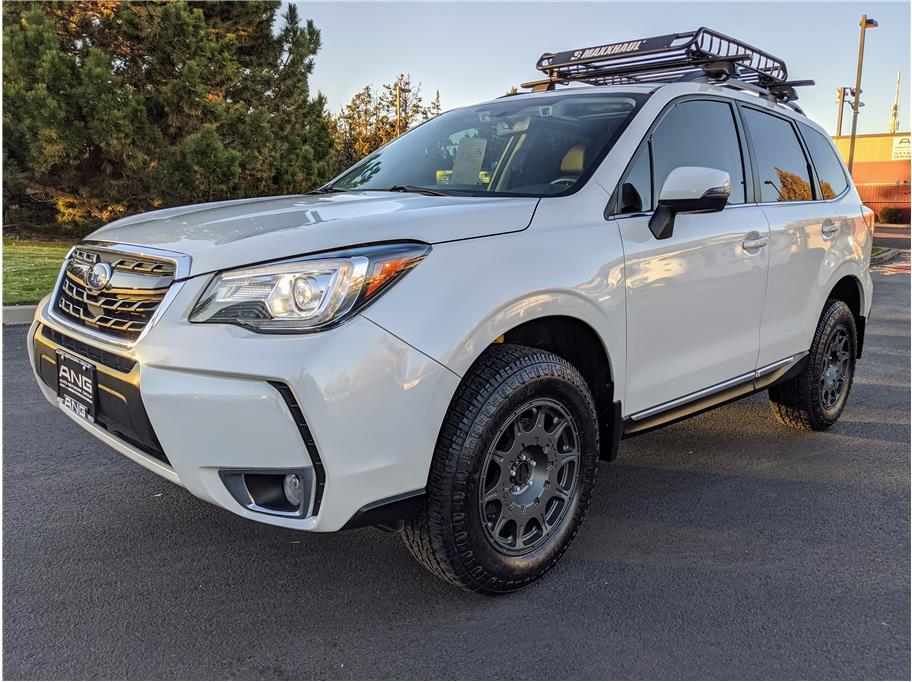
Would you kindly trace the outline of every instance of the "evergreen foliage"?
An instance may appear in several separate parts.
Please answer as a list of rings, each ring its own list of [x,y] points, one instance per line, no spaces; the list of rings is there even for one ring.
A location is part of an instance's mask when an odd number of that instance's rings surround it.
[[[320,44],[320,32],[311,21],[302,21],[295,5],[288,5],[279,17],[280,2],[84,2],[4,3],[3,56],[4,224],[29,227],[46,226],[78,234],[127,214],[175,204],[306,191],[328,180],[332,140],[323,97],[310,92],[309,81]]]

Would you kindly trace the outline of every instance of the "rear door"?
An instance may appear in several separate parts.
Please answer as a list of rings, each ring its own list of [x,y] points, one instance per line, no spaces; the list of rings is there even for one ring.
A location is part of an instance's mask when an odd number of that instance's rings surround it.
[[[767,275],[766,247],[744,249],[743,242],[768,237],[768,225],[761,209],[747,202],[753,194],[743,137],[733,104],[724,98],[680,100],[666,110],[638,152],[621,183],[616,217],[625,250],[628,339],[625,414],[634,414],[746,375],[755,369],[759,346],[759,326]],[[732,182],[732,193],[728,206],[720,212],[677,215],[672,237],[657,241],[647,226],[663,181],[675,167],[701,166],[728,171]]]
[[[761,320],[759,366],[764,366],[808,350],[820,313],[820,297],[815,293],[827,282],[821,281],[831,249],[839,240],[840,222],[830,202],[824,200],[795,121],[787,117],[742,104],[742,117],[752,146],[757,192],[762,210],[770,224],[769,279]],[[835,197],[836,188],[843,193],[847,186],[844,176],[842,182],[824,189]],[[834,175],[829,183],[838,182]]]

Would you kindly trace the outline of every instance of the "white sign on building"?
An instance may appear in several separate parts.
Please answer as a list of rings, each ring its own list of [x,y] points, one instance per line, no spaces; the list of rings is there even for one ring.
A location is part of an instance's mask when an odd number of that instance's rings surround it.
[[[892,160],[909,160],[912,156],[912,143],[909,136],[903,136],[899,137],[894,137],[892,144]]]

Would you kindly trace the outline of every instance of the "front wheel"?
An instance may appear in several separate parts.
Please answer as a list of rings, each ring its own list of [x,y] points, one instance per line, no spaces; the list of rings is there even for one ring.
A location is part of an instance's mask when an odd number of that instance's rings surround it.
[[[780,423],[797,429],[819,431],[829,428],[837,421],[846,404],[853,381],[857,348],[857,335],[854,317],[846,304],[837,300],[830,300],[819,320],[806,366],[801,374],[788,381],[768,389],[773,414]]]
[[[404,540],[411,553],[432,573],[465,589],[491,594],[515,591],[542,577],[557,562],[575,537],[587,509],[597,473],[599,447],[596,408],[584,378],[564,358],[536,349],[511,345],[496,345],[487,350],[466,376],[454,399],[444,423],[431,467],[425,506],[417,517],[406,523]]]

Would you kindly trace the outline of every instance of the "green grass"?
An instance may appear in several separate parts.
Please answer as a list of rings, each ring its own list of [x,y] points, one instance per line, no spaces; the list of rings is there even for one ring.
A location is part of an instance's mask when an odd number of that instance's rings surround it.
[[[25,239],[5,239],[3,243],[3,289],[2,293],[3,305],[32,304],[36,303],[52,289],[58,275],[62,262],[71,245],[62,241],[31,240]]]

